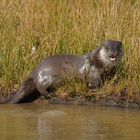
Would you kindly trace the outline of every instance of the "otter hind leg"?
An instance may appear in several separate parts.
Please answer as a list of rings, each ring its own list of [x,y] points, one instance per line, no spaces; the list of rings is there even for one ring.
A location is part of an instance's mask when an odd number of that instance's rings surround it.
[[[50,98],[53,94],[55,89],[61,86],[63,82],[61,81],[63,81],[61,77],[59,75],[55,75],[54,74],[47,76],[47,75],[39,77],[36,83],[36,86],[41,95],[42,95],[46,98]]]

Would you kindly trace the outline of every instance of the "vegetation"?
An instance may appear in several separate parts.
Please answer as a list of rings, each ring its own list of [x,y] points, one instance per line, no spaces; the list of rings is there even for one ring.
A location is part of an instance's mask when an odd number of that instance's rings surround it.
[[[109,92],[119,93],[122,89],[126,88],[130,96],[140,92],[140,52],[140,1],[138,0],[21,0],[0,0],[0,71],[0,85],[1,93],[6,93],[13,89],[18,88],[22,82],[29,74],[32,70],[41,60],[41,59],[50,55],[66,53],[71,54],[84,54],[96,48],[103,40],[110,39],[120,40],[124,43],[125,53],[122,62],[118,67],[115,76],[110,80],[106,79],[103,87],[97,91],[100,93],[111,93]],[[83,83],[76,82],[77,86],[69,81],[67,85],[59,90],[68,90],[86,94],[87,90],[86,86],[82,86]],[[32,54],[33,47],[36,51]],[[114,87],[114,80],[116,84]]]

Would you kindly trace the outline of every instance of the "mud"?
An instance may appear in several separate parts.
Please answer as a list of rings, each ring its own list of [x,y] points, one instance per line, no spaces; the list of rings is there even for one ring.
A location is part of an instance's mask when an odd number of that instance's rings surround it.
[[[140,94],[138,94],[134,96],[133,97],[123,93],[124,94],[116,94],[110,93],[112,94],[104,95],[98,94],[90,96],[79,95],[75,96],[72,97],[68,95],[66,96],[57,96],[53,97],[50,99],[46,99],[40,98],[34,101],[33,103],[37,103],[36,104],[40,103],[47,104],[45,103],[54,104],[67,104],[84,105],[93,105],[97,104],[103,106],[111,106],[125,108],[140,108]]]
[[[135,94],[130,96],[127,92],[127,90],[123,90],[123,91],[119,93],[115,93],[103,94],[99,93],[88,95],[84,94],[86,95],[74,94],[70,95],[66,93],[57,94],[49,99],[45,99],[44,97],[40,97],[30,103],[39,104],[67,104],[84,105],[93,105],[97,104],[103,106],[111,106],[125,108],[140,108],[140,93]],[[1,89],[1,93],[3,93],[3,94],[0,94],[0,101],[2,101],[10,97],[13,93],[14,95],[15,90],[10,91],[9,94],[4,94],[3,92]]]

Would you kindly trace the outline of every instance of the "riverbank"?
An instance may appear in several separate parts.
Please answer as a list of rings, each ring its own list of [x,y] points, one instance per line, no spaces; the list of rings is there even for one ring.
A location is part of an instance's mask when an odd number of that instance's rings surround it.
[[[44,97],[32,94],[30,97],[26,97],[22,103],[24,102],[25,103],[42,104],[63,104],[80,105],[94,105],[109,106],[113,107],[130,108],[140,108],[140,93],[134,94],[135,93],[131,94],[127,92],[129,91],[125,88],[117,93],[113,92],[107,93],[101,93],[100,90],[95,92],[88,90],[86,94],[82,94],[74,92],[70,94],[71,93],[65,92],[55,92],[55,94],[51,97],[49,99],[45,99]],[[4,93],[4,91],[2,90],[0,90],[2,94],[0,94],[0,101],[4,101],[6,99],[11,98],[9,97],[13,95],[11,94],[15,94],[17,90],[15,89],[9,91],[9,94]]]
[[[39,98],[37,100],[33,101],[33,103],[38,104],[63,104],[80,105],[95,105],[108,106],[113,107],[130,108],[140,108],[140,94],[134,96],[130,96],[127,94],[123,92],[119,94],[115,94],[111,93],[107,95],[103,95],[99,94],[88,96],[80,95],[70,96],[66,94],[61,94],[58,96],[52,97],[51,99],[47,99]]]

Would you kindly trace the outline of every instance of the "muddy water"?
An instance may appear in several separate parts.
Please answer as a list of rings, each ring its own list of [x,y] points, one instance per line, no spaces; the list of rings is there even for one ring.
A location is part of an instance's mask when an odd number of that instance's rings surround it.
[[[41,105],[26,104],[22,105],[0,105],[0,139],[3,140],[12,140],[10,139],[17,140],[140,140],[140,110],[127,110],[118,108],[104,107],[87,106],[55,105]]]

